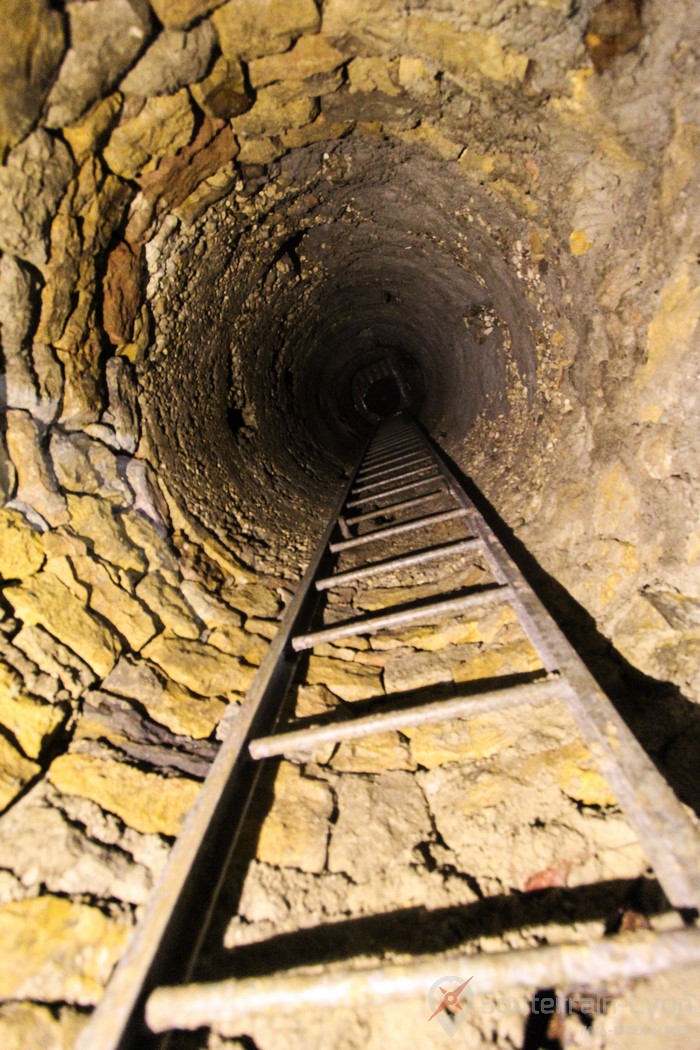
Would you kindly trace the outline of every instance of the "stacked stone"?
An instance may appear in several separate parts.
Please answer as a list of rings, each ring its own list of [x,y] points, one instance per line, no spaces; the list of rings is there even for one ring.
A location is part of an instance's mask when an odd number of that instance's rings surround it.
[[[698,300],[693,204],[698,198],[698,98],[683,85],[698,69],[690,35],[697,26],[681,1],[649,4],[645,38],[636,24],[602,38],[598,21],[589,29],[588,46],[599,72],[620,52],[619,74],[595,77],[583,42],[592,5],[492,3],[447,3],[413,12],[391,0],[284,0],[70,0],[60,11],[48,0],[5,0],[5,44],[0,55],[0,292],[6,421],[0,436],[1,547],[0,934],[15,950],[0,962],[2,1044],[71,1045],[84,1010],[95,1002],[215,751],[217,726],[228,704],[239,701],[272,632],[300,551],[276,552],[263,575],[250,517],[240,515],[241,535],[222,537],[173,499],[141,404],[142,382],[159,325],[154,279],[164,247],[224,199],[232,199],[243,224],[274,209],[274,193],[265,196],[280,157],[309,147],[320,159],[341,138],[400,142],[419,159],[424,149],[516,218],[497,232],[503,254],[539,310],[547,271],[556,267],[563,316],[538,330],[540,387],[533,402],[515,370],[502,410],[482,413],[469,441],[453,448],[550,571],[570,587],[621,649],[644,670],[690,691],[697,686],[699,534],[693,516],[697,450],[687,438],[687,420],[697,415],[695,336]],[[361,650],[315,656],[308,703],[322,705],[340,674],[348,698],[390,680],[420,682],[428,667],[443,682],[463,673],[468,650],[445,656],[441,646],[481,644],[455,630],[432,648],[414,637],[381,667]],[[381,772],[362,766],[366,776],[408,777],[434,744],[391,739]],[[495,320],[488,312],[466,320],[485,341]],[[328,810],[328,777],[313,788],[320,814]],[[309,778],[289,772],[291,805]],[[367,763],[358,747],[343,750],[345,763]],[[426,805],[415,795],[418,825],[428,822]]]

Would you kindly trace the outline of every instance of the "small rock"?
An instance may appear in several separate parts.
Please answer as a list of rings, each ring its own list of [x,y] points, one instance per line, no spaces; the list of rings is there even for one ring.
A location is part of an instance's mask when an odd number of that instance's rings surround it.
[[[7,429],[6,438],[9,452],[17,474],[17,497],[39,512],[52,525],[64,524],[68,519],[67,505],[64,497],[60,492],[48,461],[43,452],[41,434],[38,424],[26,411],[10,410],[7,414]]]
[[[142,172],[154,170],[160,157],[175,154],[190,141],[194,127],[194,119],[187,90],[183,88],[179,93],[150,98],[136,117],[124,120],[114,130],[104,151],[105,161],[114,172],[123,178],[133,178]]]
[[[136,587],[136,595],[158,618],[167,630],[182,638],[195,639],[199,637],[203,626],[178,590],[166,582],[162,575],[156,572],[151,572],[143,577]]]
[[[76,1044],[77,1038],[87,1022],[87,1018],[84,1012],[64,1006],[58,1009],[30,1002],[11,1002],[0,1006],[0,1044],[6,1050],[25,1050],[29,1046],[43,1050],[71,1050]]]
[[[179,586],[180,580],[176,556],[169,539],[166,527],[157,528],[153,521],[139,510],[131,508],[120,514],[120,521],[129,540],[144,553],[150,570],[158,573],[172,586]]]
[[[59,706],[42,703],[25,694],[21,678],[4,664],[0,664],[0,724],[12,733],[26,755],[33,760],[39,757],[47,742],[67,719],[67,713]]]
[[[52,8],[48,0],[7,0],[3,7],[5,37],[0,55],[0,160],[4,159],[5,151],[23,139],[39,118],[45,98],[57,71],[65,49],[65,28],[62,14]]]
[[[363,739],[342,741],[330,764],[333,769],[339,772],[364,773],[377,773],[390,770],[416,770],[416,765],[405,743],[396,732],[374,733]]]
[[[103,407],[101,354],[102,348],[100,338],[92,329],[81,344],[69,350],[56,349],[63,373],[63,397],[60,421],[67,429],[80,429],[89,424],[98,422]]]
[[[341,778],[336,787],[338,802],[338,819],[333,828],[328,861],[329,871],[344,872],[357,882],[367,881],[386,869],[407,864],[411,860],[415,847],[421,842],[431,839],[433,834],[431,820],[422,792],[412,775],[408,772],[397,771],[382,773],[370,778],[354,777]]]
[[[60,687],[65,690],[72,698],[77,699],[83,691],[95,681],[95,674],[80,658],[41,627],[37,626],[29,626],[25,624],[13,639],[14,646],[38,667],[43,673],[41,683],[34,682],[31,686],[32,692],[53,701]],[[39,685],[47,681],[53,682],[53,690],[47,691],[44,687],[40,692]]]
[[[323,685],[301,685],[297,687],[295,708],[294,713],[296,718],[301,719],[325,713],[338,708],[341,704],[339,698]]]
[[[113,634],[87,611],[82,601],[62,582],[53,574],[44,570],[37,575],[25,580],[21,586],[7,587],[3,593],[18,617],[30,626],[39,624],[77,654],[97,675],[105,675],[113,668],[121,646]]]
[[[199,81],[207,72],[216,41],[216,33],[210,22],[202,21],[190,31],[184,32],[174,29],[165,29],[152,43],[119,85],[120,90],[125,96],[134,95],[143,97],[171,94],[192,82]]]
[[[349,132],[354,125],[350,122],[331,122],[321,113],[314,121],[300,128],[291,128],[285,131],[280,137],[284,149],[296,149],[319,142],[323,142],[340,138]]]
[[[374,56],[370,57],[355,57],[348,65],[349,90],[351,94],[357,92],[381,92],[388,96],[393,96],[401,94],[401,89],[398,83],[398,62],[394,60],[389,61],[383,57]]]
[[[257,0],[232,0],[213,12],[212,19],[218,34],[221,50],[225,57],[241,57],[247,60],[267,54],[286,50],[292,39],[306,32],[318,32],[321,22],[319,11],[313,0],[285,0],[284,4],[273,3],[259,4]]]
[[[215,119],[228,120],[245,112],[251,107],[253,100],[248,96],[244,73],[240,61],[236,58],[227,58],[219,56],[208,75],[190,89],[195,100],[204,113]]]
[[[70,47],[48,97],[46,122],[48,127],[59,127],[76,122],[95,101],[109,92],[144,47],[151,31],[151,15],[147,0],[90,0],[90,2],[72,2],[67,5]]]
[[[116,583],[104,565],[87,556],[71,560],[77,579],[89,587],[89,608],[111,624],[126,641],[131,649],[137,652],[157,633],[156,623],[142,604]]]
[[[315,98],[300,98],[285,104],[280,103],[276,92],[270,87],[259,89],[253,107],[242,115],[233,119],[231,125],[236,135],[251,136],[273,136],[281,134],[291,128],[297,128],[308,124],[317,116],[318,108]]]
[[[244,664],[241,660],[200,642],[167,635],[160,635],[145,647],[143,655],[157,664],[173,680],[197,695],[207,697],[222,696],[232,693],[246,693],[254,675],[254,668]]]
[[[280,602],[275,592],[261,584],[245,584],[240,586],[226,586],[221,589],[221,597],[227,604],[249,616],[256,616],[264,618],[276,616],[280,608]]]
[[[617,799],[608,783],[597,769],[590,751],[583,744],[578,743],[551,753],[547,756],[549,768],[555,770],[558,783],[566,795],[585,805],[594,806],[617,806]]]
[[[36,324],[36,304],[39,294],[38,274],[32,268],[24,265],[10,255],[4,255],[0,261],[0,310],[2,318],[2,341],[5,375],[5,395],[7,407],[26,409],[35,414],[39,411],[43,421],[49,422],[55,414],[55,405],[42,406],[35,373],[31,347],[32,337]]]
[[[71,529],[90,543],[97,556],[127,571],[132,570],[139,573],[145,572],[147,568],[147,561],[143,551],[136,548],[129,540],[122,517],[116,514],[112,504],[98,496],[68,494],[67,499]]]
[[[44,545],[41,534],[32,528],[18,511],[3,508],[0,512],[0,577],[6,580],[21,580],[36,573],[45,561]]]
[[[100,908],[48,894],[6,904],[0,908],[0,941],[13,945],[13,951],[3,955],[0,964],[0,996],[5,999],[49,1001],[93,1005],[100,997],[114,965],[124,950],[130,927],[128,920],[124,916],[108,917]]]
[[[111,251],[108,256],[105,276],[103,282],[103,323],[105,331],[115,346],[128,342],[132,338],[134,323],[141,305],[141,284],[142,252],[121,240]],[[121,361],[120,357],[112,361]]]
[[[526,638],[500,646],[474,650],[469,659],[455,664],[453,671],[453,678],[457,683],[533,671],[541,668],[541,660],[531,644]]]
[[[249,63],[249,75],[251,85],[256,88],[278,81],[305,79],[335,70],[345,60],[343,54],[334,48],[323,34],[303,35],[290,50],[282,54],[268,55]]]
[[[288,762],[282,762],[275,778],[273,804],[261,827],[256,854],[259,861],[278,867],[288,867],[319,873],[325,868],[329,828],[328,822],[333,810],[333,800],[331,790],[325,783],[304,777],[298,767]]]
[[[113,503],[129,505],[134,495],[118,470],[118,459],[107,446],[80,432],[66,433],[54,428],[51,434],[49,447],[55,473],[59,483],[65,490],[77,493],[98,494]]]
[[[151,888],[150,872],[119,848],[108,849],[92,840],[78,824],[69,822],[61,812],[43,802],[34,789],[0,819],[0,866],[13,870],[27,888],[44,886],[52,892],[66,894],[87,894],[107,900],[115,898],[137,904],[144,903]]]
[[[238,145],[230,127],[207,116],[203,121],[194,139],[174,156],[163,157],[156,170],[140,176],[139,181],[146,197],[154,202],[156,213],[160,214],[168,208],[176,208],[193,193],[202,182],[220,170],[238,154]]]
[[[0,810],[5,809],[25,786],[30,781],[41,772],[40,766],[24,757],[4,736],[0,735]]]
[[[199,583],[191,580],[185,580],[180,588],[183,595],[197,615],[209,628],[220,627],[240,627],[242,623],[242,615],[238,613],[216,598]],[[268,621],[255,621],[247,620],[245,629],[255,634],[263,634],[263,630],[259,629],[261,623]],[[279,625],[274,624],[275,634]]]
[[[262,619],[258,617],[250,617],[246,619],[246,629],[269,640],[273,640],[279,630],[280,626],[279,622],[275,620]]]
[[[170,525],[170,517],[167,504],[158,485],[153,469],[146,461],[133,458],[128,461],[126,469],[127,480],[135,494],[135,498],[132,510],[146,517],[155,527],[157,531],[165,535]]]
[[[254,666],[259,666],[268,649],[268,642],[263,638],[251,633],[246,629],[233,626],[216,627],[208,636],[208,644],[212,645],[224,652],[241,657]]]
[[[40,267],[47,262],[50,225],[61,198],[74,172],[73,160],[66,145],[42,129],[37,129],[10,153],[5,165],[0,170],[0,249]]]
[[[173,682],[163,680],[146,660],[131,661],[125,657],[121,657],[113,670],[103,682],[103,689],[120,696],[135,700],[144,707],[153,720],[165,726],[174,733],[196,739],[205,739],[211,736],[226,709],[226,703],[217,699],[200,699]]]
[[[403,653],[387,658],[384,667],[384,682],[387,694],[418,689],[452,681],[452,666],[459,657],[449,652],[433,653]]]
[[[185,28],[201,17],[208,14],[217,7],[221,5],[226,0],[151,0],[151,5],[161,23],[166,27]]]
[[[59,791],[89,799],[110,813],[117,815],[124,823],[140,832],[176,836],[199,791],[200,783],[187,777],[164,777],[157,773],[145,772],[121,761],[84,754],[69,753],[56,758],[48,770],[48,778]]]
[[[453,762],[487,758],[512,746],[517,742],[521,731],[519,727],[513,728],[509,721],[499,714],[491,715],[416,727],[406,727],[405,734],[410,739],[410,752],[417,764],[427,769]]]
[[[370,667],[326,657],[311,655],[309,659],[307,677],[308,684],[324,684],[336,695],[347,701],[356,701],[382,695],[382,672],[380,668]]]
[[[80,122],[63,129],[63,134],[71,149],[78,164],[82,164],[103,146],[119,117],[123,101],[120,93],[115,93],[97,101],[88,111]]]

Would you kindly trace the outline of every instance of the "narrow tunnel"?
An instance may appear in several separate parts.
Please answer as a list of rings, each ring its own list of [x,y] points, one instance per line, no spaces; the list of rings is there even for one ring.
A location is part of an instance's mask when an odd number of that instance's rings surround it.
[[[700,17],[684,0],[409,0],[6,0],[6,38],[0,50],[0,312],[2,336],[0,471],[0,939],[11,947],[0,962],[0,1044],[73,1047],[117,966],[217,756],[362,450],[381,425],[413,416],[444,452],[495,527],[689,812],[698,815],[700,566],[698,413]],[[315,924],[331,938],[372,937],[377,915],[398,959],[427,913],[441,933],[482,952],[557,943],[565,932],[586,943],[617,929],[659,929],[670,920],[647,863],[587,745],[552,711],[486,715],[469,734],[389,733],[374,747],[346,746],[266,767],[256,836],[221,943],[258,966]],[[326,648],[310,657],[297,708],[307,719],[415,688],[443,694],[480,676],[538,674],[525,638],[507,614],[446,628]],[[427,1016],[422,1002],[380,1015],[342,1010],[300,1029],[274,1022],[254,1046],[321,1048],[411,1045]],[[532,1022],[540,988],[491,1012],[470,1002],[464,1045],[535,1049],[565,1042],[559,1028]],[[609,1033],[604,1009],[585,1015],[579,985],[565,989],[577,1017],[566,1020],[566,1045],[639,1050],[637,993],[619,996],[619,1026]],[[369,614],[402,595],[396,580],[343,600]],[[643,986],[656,1004],[692,987],[692,970]],[[340,842],[351,818],[375,822],[372,848]],[[487,570],[480,564],[452,573],[460,586],[478,586]],[[644,1014],[646,1047],[664,1044]],[[219,1033],[211,1047],[254,1045]],[[431,577],[418,568],[410,583],[429,592]]]
[[[380,407],[384,396],[420,416],[428,429],[456,448],[478,418],[488,421],[502,417],[516,400],[531,412],[538,386],[537,331],[556,322],[560,276],[553,270],[544,278],[537,267],[518,275],[503,256],[502,238],[517,240],[521,222],[507,208],[495,206],[474,186],[457,195],[451,176],[430,156],[394,144],[342,142],[283,159],[269,189],[275,193],[274,214],[266,197],[249,228],[242,231],[228,201],[209,209],[205,221],[167,239],[151,280],[159,298],[155,351],[143,364],[142,379],[148,409],[170,477],[190,506],[224,537],[236,536],[238,516],[256,523],[256,537],[272,545],[306,539],[303,522],[313,522],[320,493],[326,505],[341,471],[353,462],[363,439],[387,410]],[[232,406],[241,425],[232,429],[227,422]],[[370,386],[372,369],[389,377]]]

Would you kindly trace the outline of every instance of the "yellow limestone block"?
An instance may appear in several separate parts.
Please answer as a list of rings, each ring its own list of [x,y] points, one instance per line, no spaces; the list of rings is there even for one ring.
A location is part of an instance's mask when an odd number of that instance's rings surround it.
[[[496,34],[479,30],[457,31],[449,23],[410,15],[407,21],[407,37],[410,51],[429,58],[458,77],[480,76],[498,82],[523,81],[530,61],[528,56],[503,46]]]
[[[216,28],[222,53],[226,57],[232,56],[253,59],[266,54],[285,51],[292,38],[307,32],[315,33],[320,27],[321,18],[314,0],[267,0],[263,3],[258,0],[232,0],[213,12],[212,20]]]
[[[22,586],[5,588],[4,594],[18,616],[29,626],[40,625],[61,642],[70,648],[98,674],[104,676],[113,668],[121,646],[115,636],[88,612],[80,598],[53,574],[45,571],[24,581]]]
[[[585,805],[610,806],[617,805],[617,800],[606,780],[596,769],[594,760],[589,750],[579,741],[535,755],[528,759],[522,768],[523,779],[539,776],[545,769],[552,774],[562,791],[571,798],[581,802]]]
[[[148,564],[144,553],[131,543],[125,530],[122,517],[116,514],[111,503],[99,497],[90,495],[78,496],[68,493],[67,500],[70,517],[70,526],[78,535],[91,542],[95,555],[125,570],[134,570],[141,573],[146,571]]]
[[[40,1004],[29,1002],[8,1002],[0,1006],[0,1045],[5,1050],[44,1050],[48,1048],[55,1050],[67,1050],[75,1045],[79,1034],[87,1022],[87,1016],[80,1010],[69,1007],[61,1008],[59,1016],[55,1016],[53,1008]]]
[[[325,783],[303,777],[298,767],[288,762],[281,762],[275,781],[273,805],[262,826],[258,843],[257,856],[260,861],[276,866],[297,868],[309,872],[320,872],[325,868],[329,830],[328,822],[333,811],[333,802],[330,789]]]
[[[396,732],[383,732],[356,740],[345,741],[341,743],[336,754],[331,763],[332,768],[341,772],[372,773],[390,770],[415,770],[416,766],[405,744]]]
[[[115,128],[103,153],[106,162],[114,173],[124,178],[133,178],[142,172],[154,170],[160,157],[174,154],[189,143],[194,127],[194,118],[187,89],[183,89],[176,94],[157,96],[148,99],[140,113]]]
[[[147,773],[120,761],[83,754],[67,754],[58,757],[49,768],[48,778],[61,792],[89,799],[122,819],[124,823],[140,832],[175,836],[179,833],[183,820],[196,799],[200,786],[198,782],[186,777],[165,777],[156,773]]]
[[[502,715],[495,714],[463,721],[405,728],[404,732],[410,741],[411,755],[417,764],[428,769],[454,762],[460,762],[469,759],[483,759],[514,745],[517,741],[520,730],[511,728],[509,720]]]
[[[207,644],[170,635],[159,635],[142,650],[144,656],[158,665],[170,679],[197,695],[207,697],[224,696],[233,692],[244,693],[248,688],[256,670],[238,658]]]
[[[0,942],[7,948],[0,956],[0,998],[5,999],[32,999],[92,1005],[98,1000],[116,962],[124,949],[129,930],[128,921],[123,917],[111,918],[95,907],[52,895],[47,895],[4,904],[0,908]]]
[[[93,153],[112,128],[118,117],[122,102],[122,96],[118,92],[97,102],[80,122],[64,129],[63,134],[72,150],[77,162],[81,164]]]
[[[21,680],[12,670],[0,664],[0,724],[9,730],[16,738],[26,755],[32,758],[37,758],[45,742],[66,718],[65,712],[60,708],[36,700],[23,694]]]
[[[31,528],[19,512],[11,510],[2,510],[0,514],[0,576],[4,579],[23,579],[36,573],[41,567],[44,561],[44,547],[41,534]]]
[[[40,766],[24,757],[4,736],[0,735],[0,810],[4,809],[9,804],[28,782],[40,772]]]
[[[348,701],[357,701],[380,695],[383,691],[381,683],[381,669],[321,656],[312,655],[309,659],[307,678],[309,684],[322,684],[342,699]]]
[[[455,682],[473,681],[479,679],[532,671],[541,667],[541,662],[530,642],[526,638],[504,645],[475,652],[471,658],[456,665],[453,669],[453,677]]]

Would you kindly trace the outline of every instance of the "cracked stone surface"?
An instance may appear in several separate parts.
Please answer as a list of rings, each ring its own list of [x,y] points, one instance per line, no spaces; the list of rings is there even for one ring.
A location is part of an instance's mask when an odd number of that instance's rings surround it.
[[[427,428],[495,510],[546,601],[685,804],[698,813],[700,552],[697,512],[699,103],[699,15],[681,0],[403,4],[390,0],[68,0],[8,0],[0,70],[0,278],[3,425],[0,433],[0,925],[7,951],[0,969],[0,1044],[70,1047],[98,998],[210,766],[275,629],[367,433],[352,387],[361,369],[399,358]],[[601,935],[630,910],[659,929],[670,920],[649,881],[647,862],[588,750],[558,704],[299,751],[264,783],[220,921],[221,951],[240,961],[299,962],[298,932],[321,922],[336,953],[410,955],[411,943],[468,943],[475,952]],[[286,705],[291,722],[346,717],[410,695],[430,700],[473,688],[476,679],[536,673],[539,664],[507,605],[483,613],[322,645],[304,662]],[[272,1021],[249,1036],[260,1048],[412,1046],[426,1023],[424,1004]],[[337,591],[326,609],[327,624],[491,579],[479,557]],[[527,996],[464,1022],[462,1045],[523,1047]],[[590,1029],[566,1021],[566,1046],[623,1050],[660,1046],[648,1025],[635,1036],[597,1016]],[[341,570],[372,554],[372,546],[342,555]],[[425,538],[446,543],[459,534],[444,525]],[[634,1001],[620,997],[620,1018],[635,1019]],[[674,989],[660,977],[647,994],[664,997]],[[210,1046],[240,1045],[219,1031]]]

